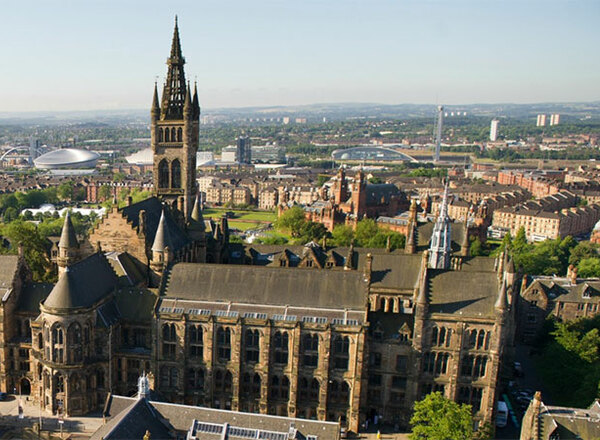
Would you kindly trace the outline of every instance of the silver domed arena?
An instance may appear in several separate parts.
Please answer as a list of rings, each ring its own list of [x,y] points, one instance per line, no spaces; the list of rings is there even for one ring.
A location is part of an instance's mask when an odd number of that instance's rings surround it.
[[[100,155],[92,151],[70,148],[65,148],[51,151],[40,156],[34,160],[35,167],[39,169],[63,169],[67,168],[72,169],[79,169],[94,168]]]

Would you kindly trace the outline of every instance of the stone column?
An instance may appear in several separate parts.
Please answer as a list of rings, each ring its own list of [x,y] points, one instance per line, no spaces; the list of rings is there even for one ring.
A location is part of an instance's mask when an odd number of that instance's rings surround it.
[[[231,346],[231,361],[229,364],[232,370],[232,401],[231,406],[233,411],[239,411],[240,405],[240,392],[241,370],[241,363],[243,355],[242,348],[242,343],[244,328],[240,319],[236,324],[230,328],[233,328]]]
[[[288,417],[297,417],[297,401],[299,368],[301,363],[301,356],[300,352],[301,340],[301,328],[300,323],[296,323],[293,331],[289,332],[291,348],[289,355],[288,364],[291,365],[289,370],[290,388],[288,406]]]
[[[318,420],[327,420],[327,400],[328,394],[329,372],[331,345],[331,327],[329,327],[324,331],[316,333],[319,335],[319,358],[318,367],[316,373],[320,375],[322,379],[320,384],[319,399],[319,404],[317,408]]]
[[[213,366],[217,355],[215,348],[216,345],[215,340],[216,334],[214,317],[210,317],[204,329],[205,333],[204,340],[204,348],[203,359],[205,359],[205,363],[206,369],[205,373],[204,396],[204,404],[212,408],[213,404],[213,392],[214,388],[213,379]]]
[[[268,414],[268,403],[269,381],[270,376],[269,374],[270,358],[271,332],[272,330],[270,322],[272,321],[267,321],[267,325],[264,327],[264,331],[260,339],[259,368],[262,377],[261,384],[261,396],[259,404],[260,412],[262,414]]]

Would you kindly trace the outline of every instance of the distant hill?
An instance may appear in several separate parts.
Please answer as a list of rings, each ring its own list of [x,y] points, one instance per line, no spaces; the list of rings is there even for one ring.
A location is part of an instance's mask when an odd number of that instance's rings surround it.
[[[372,103],[321,103],[311,105],[233,108],[213,108],[203,109],[202,115],[214,118],[219,121],[228,122],[260,118],[302,117],[310,121],[321,121],[324,117],[331,121],[355,118],[359,119],[366,118],[413,118],[434,117],[437,107],[432,104],[405,104],[391,105]],[[549,103],[515,104],[508,103],[453,105],[444,106],[447,112],[466,112],[468,116],[526,118],[534,117],[538,113],[556,113],[581,119],[600,119],[600,101],[580,103]],[[130,110],[107,110],[60,112],[44,112],[0,113],[0,125],[16,125],[29,124],[52,125],[81,122],[113,125],[117,123],[149,123],[149,109],[134,109]]]

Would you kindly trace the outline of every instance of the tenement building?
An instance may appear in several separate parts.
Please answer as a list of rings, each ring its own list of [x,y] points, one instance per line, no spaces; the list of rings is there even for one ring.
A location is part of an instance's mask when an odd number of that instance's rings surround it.
[[[520,284],[510,257],[469,257],[467,247],[457,239],[444,205],[434,227],[417,227],[416,215],[411,217],[405,250],[334,248],[314,243],[295,247],[230,244],[226,219],[218,223],[204,220],[198,199],[188,208],[196,195],[194,153],[197,146],[197,94],[192,98],[183,76],[183,59],[176,26],[162,105],[155,90],[152,110],[156,184],[153,198],[113,208],[85,239],[77,239],[67,215],[58,247],[59,281],[55,284],[34,284],[22,256],[0,256],[0,389],[28,394],[45,411],[77,415],[105,407],[106,396],[135,394],[139,377],[147,374],[148,388],[167,402],[276,416],[338,422],[353,431],[372,418],[407,427],[414,402],[432,391],[441,391],[447,398],[471,404],[476,422],[492,420],[501,370],[513,341],[515,304]],[[341,193],[337,199],[369,210],[369,195],[358,190],[350,196]],[[360,174],[354,184],[365,185]],[[378,192],[372,202],[382,202]]]

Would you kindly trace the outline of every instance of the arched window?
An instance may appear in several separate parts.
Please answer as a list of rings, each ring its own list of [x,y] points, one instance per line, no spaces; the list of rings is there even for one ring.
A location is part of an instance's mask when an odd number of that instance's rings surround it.
[[[182,142],[182,129],[180,126],[177,130],[177,142]]]
[[[229,361],[231,357],[231,332],[229,328],[225,327],[219,327],[217,331],[217,355],[220,361]]]
[[[172,127],[171,130],[171,142],[176,142],[176,131],[175,127]]]
[[[480,330],[478,334],[476,347],[477,349],[481,349],[484,347],[485,339],[485,332],[484,330]]]
[[[288,364],[289,344],[289,337],[287,332],[283,332],[277,331],[274,335],[273,341],[274,351],[274,362],[278,364]]]
[[[304,334],[302,341],[303,365],[309,367],[316,367],[318,364],[318,352],[319,340],[317,334]]]
[[[96,384],[97,388],[102,389],[105,387],[104,372],[103,370],[97,370],[96,375]]]
[[[259,342],[260,338],[258,330],[247,330],[245,334],[245,342],[246,362],[259,362]]]
[[[68,349],[70,363],[71,362],[77,363],[82,362],[83,358],[82,348],[81,327],[78,323],[74,323],[69,326],[67,331]]]
[[[163,357],[168,359],[172,359],[175,357],[176,353],[177,338],[176,329],[174,324],[163,324],[162,328],[163,350]]]
[[[181,165],[179,159],[174,159],[171,165],[171,187],[174,188],[181,188]]]
[[[475,348],[477,339],[477,330],[472,330],[469,335],[468,346],[470,348]]]
[[[438,341],[437,345],[442,346],[445,344],[446,335],[446,331],[445,327],[441,327],[439,333]]]
[[[44,345],[43,341],[43,337],[42,333],[39,333],[37,336],[37,340],[38,350],[43,350]]]
[[[163,134],[163,128],[160,128],[158,132],[158,142],[163,142],[164,137]]]
[[[336,336],[334,339],[333,349],[334,363],[334,368],[341,370],[347,370],[349,362],[349,337]]]
[[[165,128],[165,142],[170,142],[171,138],[170,135],[170,130],[167,126],[167,128]]]
[[[431,333],[431,344],[432,346],[436,346],[438,342],[438,329],[437,327],[433,327]]]
[[[202,359],[203,355],[203,330],[201,326],[196,326],[192,325],[189,329],[189,351],[190,357]]]
[[[169,184],[169,167],[168,163],[166,159],[162,159],[159,163],[158,168],[158,184],[159,188],[168,188]]]

